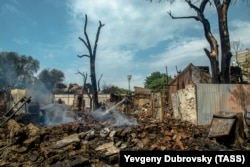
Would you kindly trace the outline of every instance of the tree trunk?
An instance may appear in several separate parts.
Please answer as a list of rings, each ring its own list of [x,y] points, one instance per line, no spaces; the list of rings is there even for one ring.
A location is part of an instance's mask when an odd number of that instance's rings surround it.
[[[231,0],[224,0],[222,5],[220,1],[221,0],[214,0],[215,5],[217,10],[218,18],[219,30],[220,34],[221,48],[221,82],[224,83],[230,83],[230,74],[229,76],[230,68],[230,63],[232,55],[230,46],[229,29],[228,31],[227,15],[228,9],[231,2]]]
[[[91,76],[90,74],[91,80],[91,81],[93,89],[93,94],[92,94],[93,96],[92,97],[94,106],[93,107],[94,110],[98,108],[99,108],[98,96],[97,85],[96,77],[95,68],[95,59],[90,59],[90,70]]]
[[[212,83],[219,83],[220,81],[220,75],[219,68],[219,64],[218,60],[214,57],[210,55],[209,57],[208,54],[205,50],[206,53],[209,58],[211,67],[212,75]]]
[[[99,25],[96,36],[94,48],[93,52],[92,53],[92,48],[90,43],[86,29],[87,27],[87,14],[86,16],[85,14],[84,36],[85,34],[86,41],[80,37],[79,38],[84,44],[88,50],[89,51],[89,55],[85,54],[77,57],[83,58],[81,57],[88,57],[90,60],[90,73],[92,88],[93,86],[92,98],[94,105],[92,109],[96,110],[99,106],[98,97],[97,85],[96,76],[95,67],[96,53],[99,36],[101,28],[105,25],[100,22],[102,21],[99,21]]]
[[[172,19],[194,19],[197,21],[201,22],[203,26],[205,36],[210,46],[210,52],[208,49],[204,48],[206,54],[210,61],[212,74],[212,82],[214,83],[218,83],[220,82],[219,75],[220,77],[219,67],[218,54],[219,56],[218,47],[217,40],[216,40],[211,31],[210,23],[209,22],[206,18],[204,14],[205,6],[206,8],[207,3],[209,3],[209,0],[202,0],[199,7],[194,5],[191,0],[187,0],[185,1],[197,14],[196,16],[192,16],[176,17],[171,14],[171,12],[168,12]]]
[[[211,68],[212,74],[212,82],[215,83],[219,83],[220,81],[219,60],[218,62],[218,60],[219,54],[217,41],[213,35],[211,31],[210,24],[208,20],[204,17],[203,12],[201,16],[202,20],[202,22],[204,30],[205,36],[210,46],[210,53],[205,47],[205,52],[210,61]]]

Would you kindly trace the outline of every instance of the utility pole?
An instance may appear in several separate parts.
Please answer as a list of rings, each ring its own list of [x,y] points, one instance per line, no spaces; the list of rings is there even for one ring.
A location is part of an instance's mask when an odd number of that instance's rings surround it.
[[[132,78],[132,75],[129,75],[127,76],[128,80],[128,85],[129,95],[130,93],[130,82]]]
[[[165,69],[166,67],[166,72],[167,80],[166,87],[166,91],[168,88],[168,70],[166,65]]]

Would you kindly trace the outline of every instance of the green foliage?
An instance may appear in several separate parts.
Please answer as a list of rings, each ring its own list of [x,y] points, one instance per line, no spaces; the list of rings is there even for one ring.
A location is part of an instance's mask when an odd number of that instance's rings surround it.
[[[128,90],[123,88],[119,88],[120,95],[121,94],[126,94],[130,91]]]
[[[62,71],[55,69],[49,70],[51,69],[45,69],[41,71],[38,76],[39,80],[43,83],[48,90],[53,91],[51,90],[55,87],[56,83],[61,82],[64,80],[64,73]]]
[[[33,82],[34,78],[34,73],[38,72],[39,66],[39,61],[35,59],[34,60],[31,56],[19,55],[18,53],[12,52],[1,52],[0,55],[0,65],[1,63],[0,70],[0,85],[6,86],[7,85],[11,87],[26,87],[28,86]]]
[[[171,78],[169,75],[167,78],[167,75],[163,73],[161,73],[157,71],[158,72],[153,72],[150,76],[146,77],[144,84],[144,87],[148,89],[151,89],[157,91],[162,91],[166,88],[167,80],[168,82],[172,79]]]
[[[112,94],[110,93],[117,94],[125,94],[129,91],[126,89],[120,88],[116,86],[112,85],[104,85],[103,88],[102,92],[106,94]]]

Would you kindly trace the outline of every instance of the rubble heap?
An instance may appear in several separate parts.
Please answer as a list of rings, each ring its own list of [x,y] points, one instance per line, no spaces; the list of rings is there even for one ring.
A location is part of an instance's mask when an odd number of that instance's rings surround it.
[[[67,166],[71,167],[80,165],[89,166],[100,166],[104,165],[119,166],[119,150],[126,150],[134,151],[138,150],[159,150],[163,151],[176,150],[193,150],[197,151],[210,150],[230,150],[223,145],[218,144],[215,140],[210,140],[207,138],[209,127],[205,126],[196,126],[188,122],[169,118],[161,122],[145,117],[139,120],[139,125],[133,126],[114,127],[107,122],[97,121],[87,115],[83,122],[72,122],[55,126],[41,127],[30,123],[26,125],[11,119],[2,127],[0,127],[0,166],[18,166],[22,167],[39,166],[50,166],[54,167]]]

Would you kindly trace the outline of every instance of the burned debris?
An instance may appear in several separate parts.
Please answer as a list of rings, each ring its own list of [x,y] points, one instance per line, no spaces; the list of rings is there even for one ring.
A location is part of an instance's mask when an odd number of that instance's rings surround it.
[[[0,129],[1,131],[1,146],[0,150],[1,154],[1,166],[19,165],[20,166],[59,166],[64,163],[69,166],[84,165],[92,165],[90,164],[100,165],[107,164],[117,166],[118,164],[120,150],[159,150],[163,151],[172,150],[195,150],[199,151],[206,150],[228,150],[225,146],[219,144],[214,141],[207,138],[208,129],[206,128],[197,127],[185,121],[170,119],[160,122],[146,118],[140,122],[140,125],[132,126],[116,127],[108,125],[103,122],[96,121],[87,116],[84,123],[77,123],[73,122],[54,126],[40,127],[30,123],[31,124],[26,125],[19,123],[12,119],[8,121],[6,125]]]
[[[25,105],[31,101],[31,97],[27,97],[25,96],[22,98],[10,108],[7,112],[3,113],[3,115],[1,115],[1,120],[0,118],[1,123],[0,126],[7,122],[10,119],[14,116],[15,116],[16,113]]]
[[[42,104],[38,103],[31,98],[23,97],[20,104],[26,103],[27,112],[21,110],[20,106],[16,113],[6,119],[5,113],[1,115],[2,120],[0,128],[0,166],[50,166],[54,167],[65,166],[102,166],[106,165],[113,166],[119,166],[119,152],[124,150],[135,151],[147,150],[152,151],[203,151],[250,150],[249,137],[249,131],[245,132],[244,128],[249,127],[249,114],[245,122],[243,117],[236,113],[225,115],[216,114],[210,124],[202,125],[198,125],[182,118],[174,118],[173,114],[173,110],[168,108],[164,110],[165,114],[162,114],[161,107],[166,107],[157,93],[137,88],[134,95],[128,98],[133,104],[128,107],[128,112],[124,113],[122,107],[123,98],[117,96],[113,96],[112,102],[106,101],[106,109],[101,108],[93,112],[85,110],[80,114],[63,103],[58,103],[58,99],[54,103]],[[225,120],[222,129],[218,129],[218,122],[221,118]],[[236,140],[227,140],[232,137]]]

